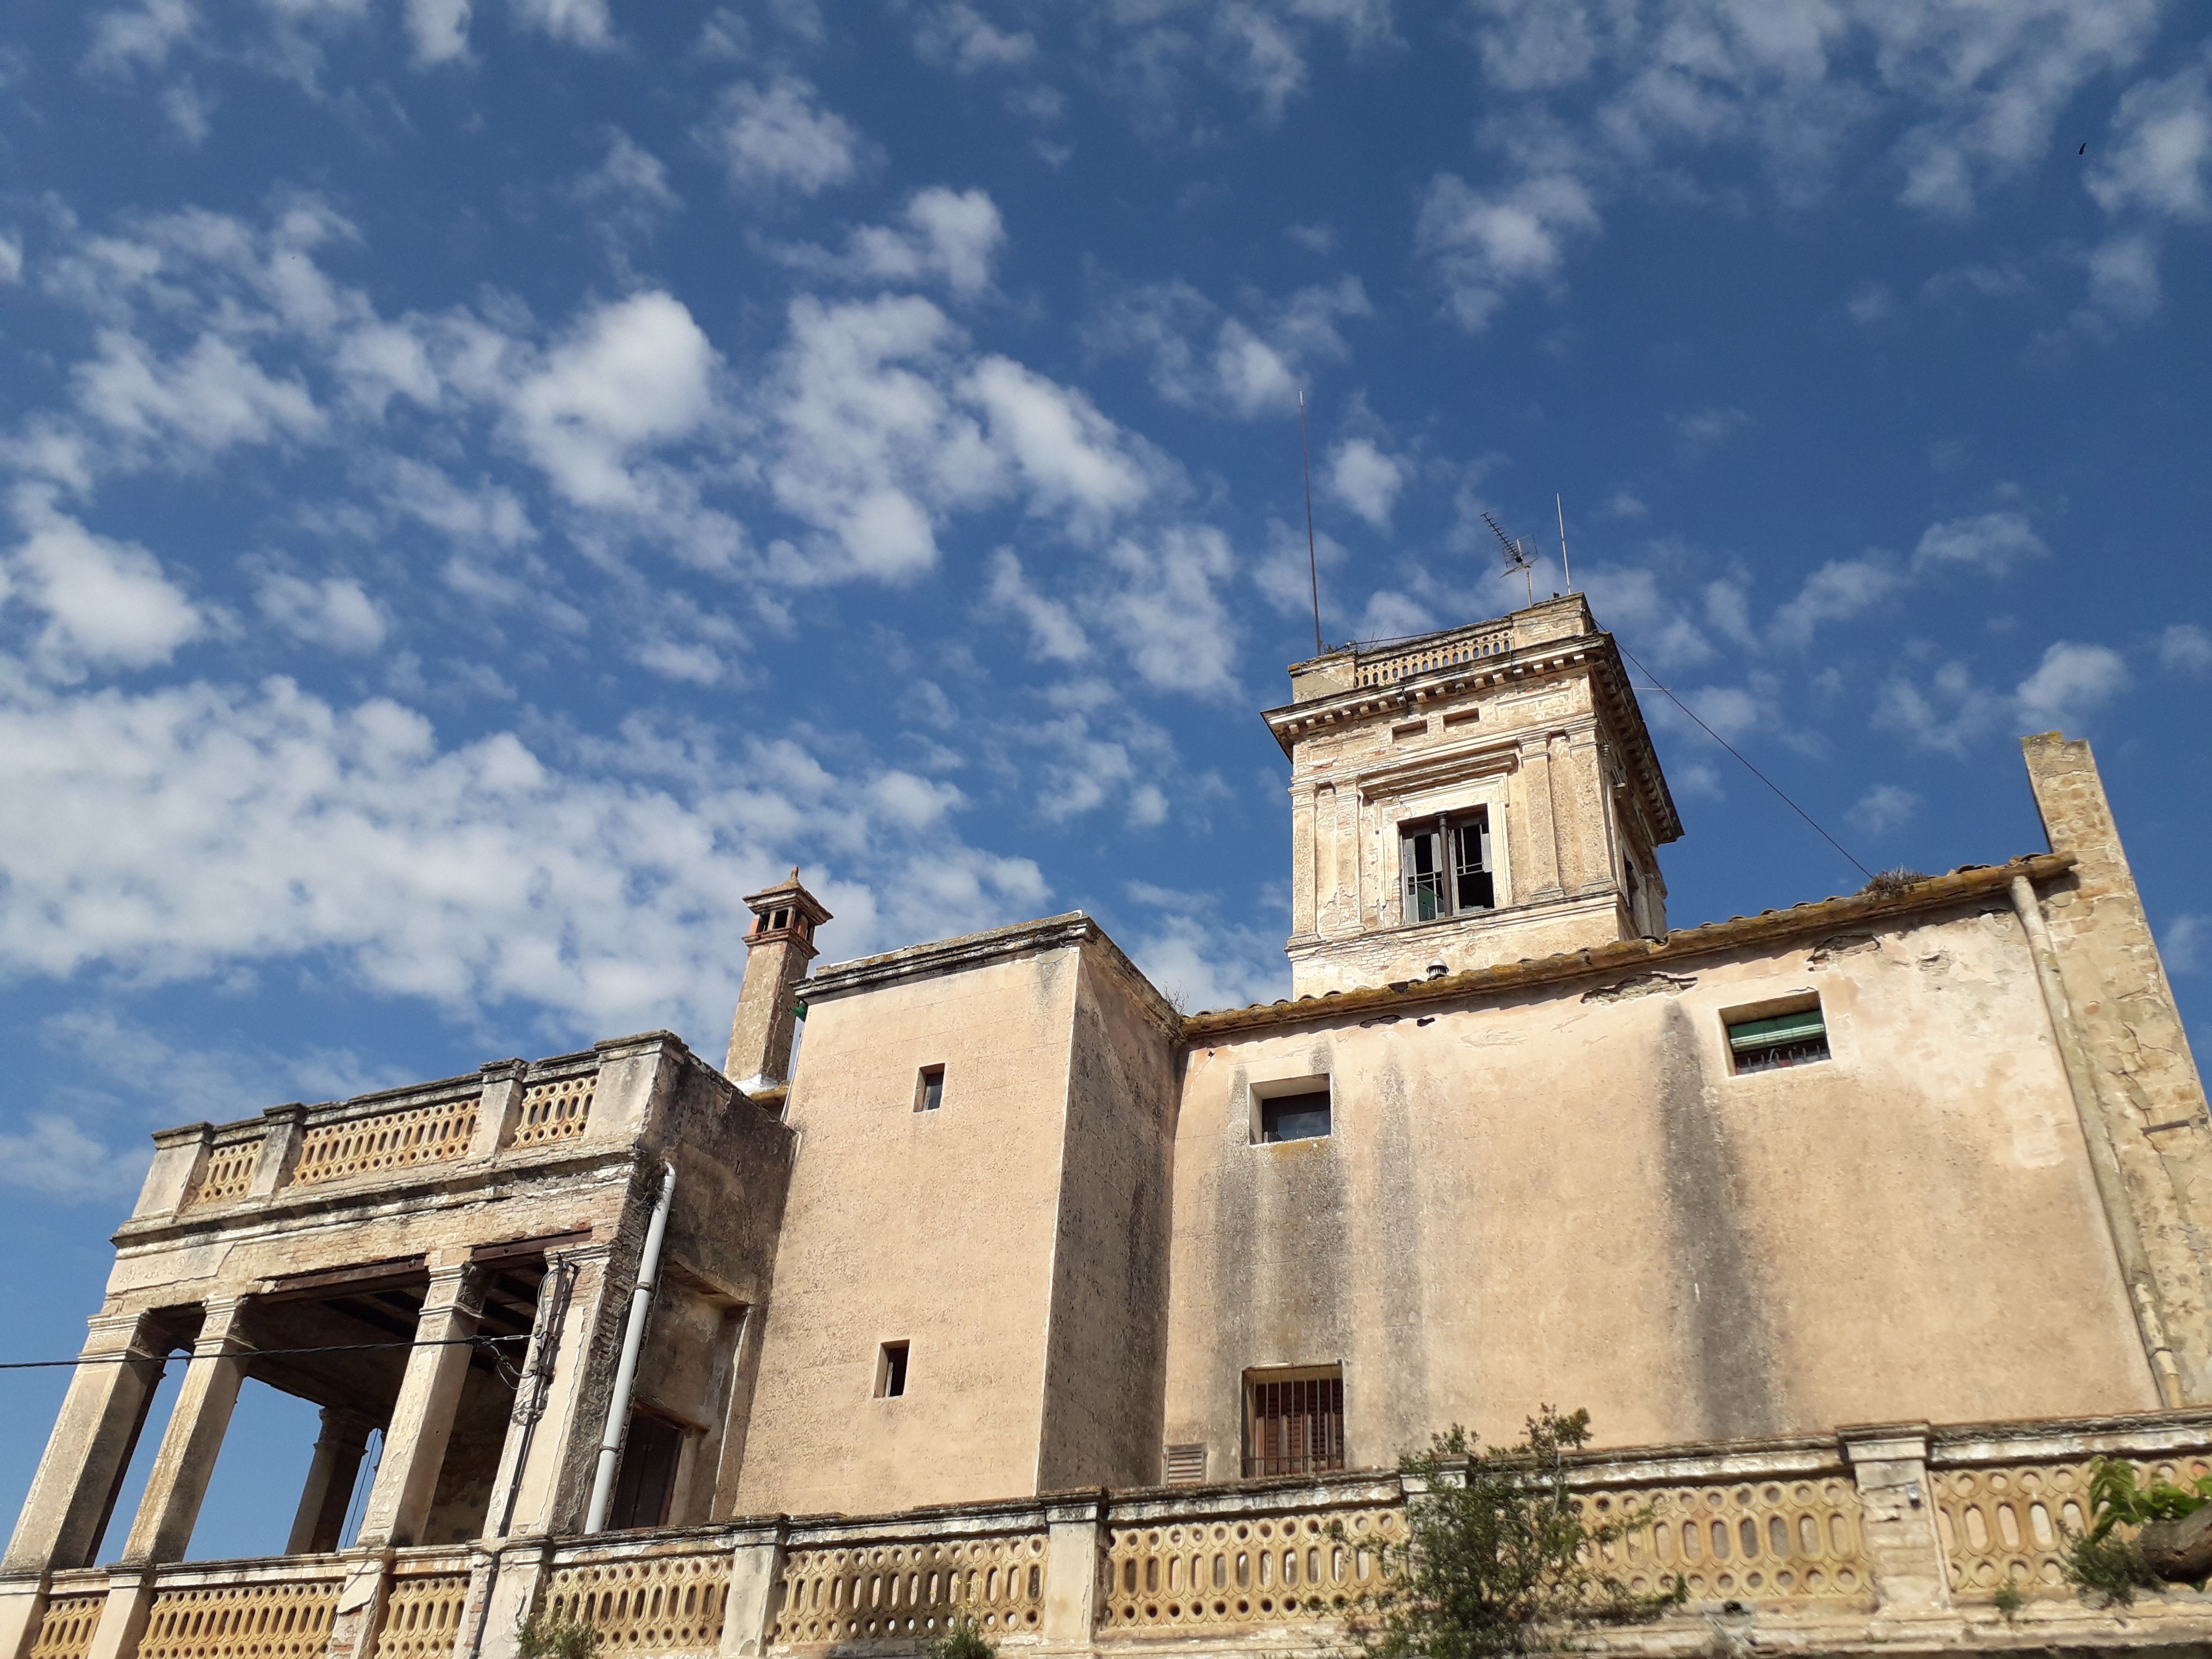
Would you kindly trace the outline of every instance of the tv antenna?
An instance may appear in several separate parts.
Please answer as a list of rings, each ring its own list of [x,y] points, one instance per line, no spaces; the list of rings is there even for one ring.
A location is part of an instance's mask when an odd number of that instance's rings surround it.
[[[1502,574],[1508,576],[1517,572],[1522,574],[1527,586],[1528,604],[1533,606],[1533,569],[1535,561],[1522,540],[1508,537],[1488,512],[1485,512],[1480,515],[1502,544],[1506,567]]]
[[[1306,430],[1305,399],[1301,387],[1298,392],[1298,402],[1301,447],[1302,477],[1304,483],[1306,520],[1309,534],[1310,568],[1317,655],[1325,654],[1326,648],[1322,640],[1318,599],[1317,563],[1310,496],[1310,483]]]
[[[1558,512],[1562,558],[1563,577],[1567,592],[1572,593],[1571,567],[1568,562],[1566,531],[1565,531],[1563,498],[1560,495],[1555,494],[1555,507]]]

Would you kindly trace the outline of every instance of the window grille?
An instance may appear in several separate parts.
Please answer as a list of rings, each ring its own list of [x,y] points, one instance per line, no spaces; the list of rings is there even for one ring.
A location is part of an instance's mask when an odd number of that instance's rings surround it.
[[[1300,1474],[1345,1468],[1343,1386],[1340,1372],[1333,1370],[1300,1375],[1255,1376],[1247,1379],[1246,1477]]]
[[[1486,810],[1455,816],[1447,815],[1401,826],[1402,921],[1411,924],[1487,911],[1495,908],[1495,889]]]
[[[1828,1060],[1832,1056],[1821,1009],[1815,1006],[1780,1016],[1733,1022],[1727,1025],[1729,1043],[1736,1073],[1744,1073],[1784,1068]]]

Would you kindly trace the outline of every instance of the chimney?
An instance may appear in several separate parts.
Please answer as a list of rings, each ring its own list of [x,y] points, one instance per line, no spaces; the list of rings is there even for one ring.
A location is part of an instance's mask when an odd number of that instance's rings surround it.
[[[817,951],[812,940],[815,929],[833,917],[800,883],[796,865],[787,880],[744,899],[757,918],[745,939],[750,956],[734,1016],[724,1074],[746,1092],[786,1082],[794,1032],[795,1015],[794,989]]]

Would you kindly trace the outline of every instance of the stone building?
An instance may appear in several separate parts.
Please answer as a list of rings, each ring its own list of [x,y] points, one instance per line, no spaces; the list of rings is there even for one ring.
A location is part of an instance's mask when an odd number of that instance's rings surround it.
[[[1334,1641],[1404,1514],[1396,1456],[1451,1423],[1508,1437],[1541,1402],[1589,1407],[1603,1438],[1575,1467],[1582,1502],[1650,1505],[1626,1559],[1645,1582],[1681,1574],[1689,1605],[1611,1644],[1656,1654],[1769,1639],[1811,1653],[1868,1647],[2150,1646],[2212,1640],[2212,1614],[2181,1592],[2120,1618],[2084,1605],[2059,1577],[2060,1528],[2080,1524],[2086,1463],[2105,1453],[2192,1477],[2212,1470],[2212,1170],[2203,1093],[2087,747],[2049,733],[2023,744],[2049,850],[1783,910],[1670,932],[1658,850],[1683,832],[1616,647],[1574,595],[1492,622],[1302,662],[1267,723],[1290,763],[1293,995],[1273,1005],[1182,1014],[1080,913],[824,966],[815,956],[830,915],[798,876],[750,897],[749,970],[719,1071],[664,1032],[370,1097],[165,1132],[0,1574],[0,1659],[507,1659],[533,1608],[592,1623],[606,1655],[912,1650],[963,1608],[1011,1646],[1316,1651]],[[242,1564],[187,1559],[197,1510],[246,1377],[316,1403],[324,1424],[284,1552]],[[150,1468],[136,1515],[111,1513],[143,1434]],[[157,1380],[182,1363],[167,1421],[146,1421]]]

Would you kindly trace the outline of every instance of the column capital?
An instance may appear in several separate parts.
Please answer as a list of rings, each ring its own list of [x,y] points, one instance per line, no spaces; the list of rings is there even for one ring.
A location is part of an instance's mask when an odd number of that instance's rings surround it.
[[[252,1345],[243,1338],[240,1329],[251,1296],[240,1294],[212,1297],[204,1300],[202,1324],[191,1346],[192,1358],[227,1357],[250,1351]]]

